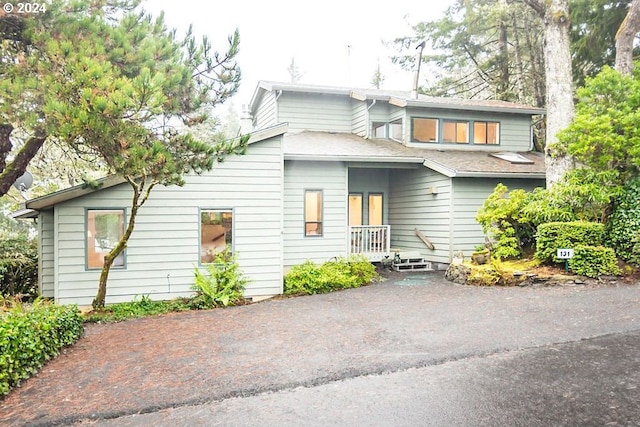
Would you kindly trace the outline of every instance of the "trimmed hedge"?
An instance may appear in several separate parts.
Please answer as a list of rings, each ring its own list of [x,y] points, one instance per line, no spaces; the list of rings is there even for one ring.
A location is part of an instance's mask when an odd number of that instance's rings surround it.
[[[38,299],[30,307],[17,303],[7,311],[0,311],[0,396],[6,395],[12,388],[20,384],[20,381],[33,375],[45,362],[59,353],[60,349],[73,343],[83,335],[82,317],[76,306],[61,306]]]
[[[606,227],[606,239],[609,246],[613,247],[620,258],[636,266],[640,266],[640,222],[640,178],[636,178],[626,185],[622,193],[614,202],[614,209]]]
[[[341,289],[354,288],[371,283],[378,276],[374,266],[370,261],[361,256],[352,256],[347,259],[342,258],[319,265],[309,261],[295,266],[284,276],[284,293],[289,295],[326,293]]]
[[[574,249],[574,256],[569,261],[569,266],[572,271],[577,274],[589,277],[596,278],[602,275],[619,275],[621,271],[617,263],[617,258],[614,249],[601,246],[597,246],[577,245]]]
[[[536,247],[535,258],[543,262],[549,263],[552,262],[558,263],[563,261],[557,258],[557,249],[566,248],[575,248],[580,245],[584,245],[599,246],[603,244],[604,236],[604,225],[600,223],[581,221],[574,221],[572,222],[553,222],[542,224],[537,228]]]

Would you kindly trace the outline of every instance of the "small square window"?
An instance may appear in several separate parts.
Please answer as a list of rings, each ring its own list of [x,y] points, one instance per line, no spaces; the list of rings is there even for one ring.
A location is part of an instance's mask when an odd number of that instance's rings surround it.
[[[386,127],[387,127],[386,123],[382,122],[373,122],[372,125],[373,132],[372,133],[374,138],[386,138]]]
[[[402,141],[403,139],[403,124],[402,119],[398,119],[389,123],[389,126],[390,138],[397,141]]]

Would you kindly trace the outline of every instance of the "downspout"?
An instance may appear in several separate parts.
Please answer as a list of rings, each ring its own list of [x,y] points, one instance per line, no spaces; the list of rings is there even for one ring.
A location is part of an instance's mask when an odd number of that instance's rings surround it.
[[[366,139],[370,139],[371,137],[371,127],[370,114],[370,110],[376,103],[376,99],[373,99],[371,103],[367,108],[367,115],[366,119],[367,127],[366,135]]]

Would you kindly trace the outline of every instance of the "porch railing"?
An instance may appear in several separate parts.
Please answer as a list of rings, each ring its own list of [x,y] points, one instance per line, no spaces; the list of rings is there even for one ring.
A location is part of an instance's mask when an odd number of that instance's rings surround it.
[[[373,261],[378,261],[390,254],[390,225],[380,225],[378,226],[349,226],[349,254],[361,254]]]

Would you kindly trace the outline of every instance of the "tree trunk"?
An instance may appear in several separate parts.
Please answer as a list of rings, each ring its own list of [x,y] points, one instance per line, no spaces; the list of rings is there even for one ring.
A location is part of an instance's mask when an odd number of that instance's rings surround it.
[[[499,56],[499,64],[500,72],[498,86],[497,90],[499,95],[498,99],[507,100],[512,100],[513,98],[510,88],[509,54],[508,47],[508,39],[507,26],[502,19],[499,25],[499,38],[498,42]]]
[[[640,31],[640,0],[633,0],[630,5],[629,9],[625,18],[621,24],[616,34],[616,48],[615,69],[623,74],[631,75],[633,70],[633,44],[635,37]]]
[[[93,309],[104,308],[106,301],[106,297],[107,283],[110,270],[115,260],[124,250],[135,226],[135,220],[139,209],[147,200],[154,184],[152,184],[144,190],[145,184],[145,179],[144,177],[138,185],[133,179],[125,178],[129,182],[133,189],[132,206],[127,227],[122,237],[113,249],[105,256],[102,270],[99,279],[99,287],[95,298],[92,303]],[[144,191],[144,195],[141,199],[141,197]]]
[[[544,78],[542,70],[545,68],[540,63],[541,59],[539,55],[535,53],[537,52],[536,45],[532,39],[537,36],[532,29],[529,21],[524,19],[524,31],[526,44],[526,48],[530,55],[531,81],[532,92],[534,95],[536,107],[542,107],[545,105],[544,84]]]
[[[511,24],[513,28],[514,52],[515,61],[517,77],[516,82],[517,82],[518,98],[519,103],[524,103],[528,101],[526,101],[524,81],[525,81],[525,76],[522,58],[522,54],[519,35],[519,29],[515,12],[512,12],[511,15],[512,20]],[[531,53],[532,57],[534,55]]]
[[[13,147],[10,137],[13,130],[13,126],[9,124],[4,124],[0,126],[0,197],[6,194],[14,183],[26,170],[27,166],[31,160],[35,156],[46,140],[46,136],[36,136],[29,138],[11,162],[7,164],[6,160],[10,153]]]
[[[572,75],[569,32],[570,28],[570,18],[568,4],[568,0],[524,0],[531,8],[543,17],[545,26],[544,32],[545,36],[544,54],[545,64],[546,98],[547,120],[545,150],[546,184],[548,189],[561,179],[564,174],[573,168],[573,161],[566,151],[557,146],[557,133],[569,125],[573,119],[574,111]]]

